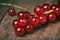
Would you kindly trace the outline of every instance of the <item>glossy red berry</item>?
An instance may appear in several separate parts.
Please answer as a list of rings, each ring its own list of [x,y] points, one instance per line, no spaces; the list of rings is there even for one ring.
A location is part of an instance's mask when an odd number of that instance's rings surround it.
[[[42,6],[36,6],[34,9],[34,13],[37,15],[41,15],[44,11]]]
[[[26,14],[22,11],[20,12],[19,12],[17,16],[18,16],[19,20],[20,19],[24,18],[24,14]]]
[[[12,16],[16,15],[15,9],[14,8],[10,8],[8,11],[9,15]]]
[[[16,35],[21,36],[23,36],[25,33],[25,29],[23,28],[16,28],[15,31]]]
[[[48,14],[47,18],[49,22],[53,22],[57,19],[56,18],[55,14],[49,13],[51,14]]]
[[[56,16],[59,16],[60,14],[60,8],[58,7],[56,7],[54,11]]]
[[[30,24],[28,24],[25,29],[26,29],[26,32],[29,33],[33,33],[34,29],[32,25]]]
[[[39,24],[39,21],[37,17],[32,17],[30,21],[30,24],[32,24],[34,28],[37,28]]]
[[[17,18],[16,20],[13,21],[12,24],[15,29],[18,27],[19,27]]]
[[[25,19],[29,20],[28,19],[30,18],[31,14],[30,12],[26,11],[24,15]]]
[[[52,5],[52,9],[55,10],[55,8],[58,6],[56,5]]]
[[[29,19],[31,14],[29,13],[31,12],[26,11],[22,11],[18,13],[18,19]]]
[[[27,20],[23,19],[20,19],[19,22],[19,26],[23,28],[27,25]]]
[[[51,6],[47,3],[43,5],[43,7],[44,11],[49,11],[51,8]]]
[[[47,21],[47,19],[45,15],[41,15],[37,18],[39,19],[39,23],[41,24],[45,24]]]

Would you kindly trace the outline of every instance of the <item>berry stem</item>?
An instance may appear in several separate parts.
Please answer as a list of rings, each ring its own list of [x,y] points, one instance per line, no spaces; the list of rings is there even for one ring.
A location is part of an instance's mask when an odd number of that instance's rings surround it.
[[[0,3],[0,5],[10,6],[21,9],[26,10],[28,9],[26,9],[16,5],[5,3]]]
[[[48,14],[54,11],[55,10],[48,10],[50,11],[46,11],[42,14]]]

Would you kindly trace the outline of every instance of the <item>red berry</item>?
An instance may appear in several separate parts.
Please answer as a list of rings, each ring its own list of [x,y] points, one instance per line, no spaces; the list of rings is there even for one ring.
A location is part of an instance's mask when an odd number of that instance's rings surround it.
[[[23,28],[27,25],[27,20],[23,19],[20,19],[19,22],[19,26]]]
[[[19,27],[17,18],[16,20],[14,20],[12,24],[15,29],[18,27]]]
[[[39,23],[41,24],[45,24],[47,21],[47,19],[45,15],[41,15],[37,18],[39,19]]]
[[[47,3],[43,5],[43,8],[45,11],[49,11],[51,8],[51,6]]]
[[[44,11],[42,6],[36,6],[34,9],[35,14],[37,15],[41,15]]]
[[[20,19],[24,18],[24,14],[26,14],[22,11],[18,13],[18,18]]]
[[[26,12],[22,11],[18,13],[18,18],[21,19],[29,19],[31,14],[29,13],[31,12],[25,11]]]
[[[59,16],[60,14],[60,9],[58,5],[52,5],[52,9],[55,11],[53,11],[56,16]]]
[[[30,18],[31,14],[30,12],[26,11],[24,15],[25,18],[28,19]]]
[[[30,23],[34,26],[32,27],[37,28],[39,23],[39,21],[37,17],[32,17],[30,21]]]
[[[9,15],[14,16],[16,14],[15,9],[11,8],[8,10]]]
[[[15,31],[16,35],[21,36],[23,36],[25,33],[25,29],[23,28],[16,28]]]
[[[32,25],[30,24],[26,26],[26,32],[28,33],[32,33],[34,29]]]
[[[55,14],[50,13],[50,15],[49,13],[47,17],[48,21],[53,22],[57,19],[56,18]]]
[[[55,10],[55,8],[58,6],[56,5],[52,5],[52,9]]]
[[[60,8],[58,7],[56,7],[54,11],[56,16],[59,16],[60,14]]]

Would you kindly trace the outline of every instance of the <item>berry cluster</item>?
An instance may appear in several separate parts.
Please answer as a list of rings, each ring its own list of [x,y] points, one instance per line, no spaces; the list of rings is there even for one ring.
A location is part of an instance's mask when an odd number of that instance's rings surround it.
[[[57,5],[52,5],[52,6],[47,3],[47,4],[42,5],[44,6],[39,5],[34,8],[34,13],[37,15],[31,15],[31,13],[27,11],[21,11],[17,14],[17,18],[19,19],[14,20],[12,24],[15,30],[15,33],[20,36],[22,36],[26,33],[31,33],[35,30],[33,29],[37,29],[39,25],[45,24],[45,23],[49,22],[53,22],[57,19],[56,18],[60,17],[60,7]],[[12,8],[9,9],[9,14],[12,16],[16,14],[15,10]]]

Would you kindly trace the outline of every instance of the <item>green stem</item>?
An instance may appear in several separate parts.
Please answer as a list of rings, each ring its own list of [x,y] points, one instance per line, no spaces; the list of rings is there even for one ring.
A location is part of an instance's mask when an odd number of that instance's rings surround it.
[[[0,3],[0,5],[10,6],[13,7],[25,10],[27,11],[27,9],[21,7],[16,5],[4,3]]]

